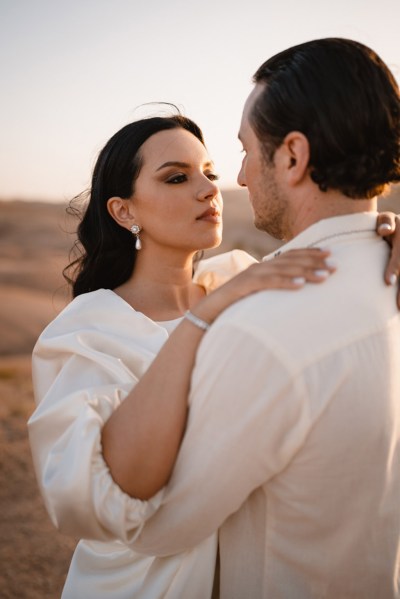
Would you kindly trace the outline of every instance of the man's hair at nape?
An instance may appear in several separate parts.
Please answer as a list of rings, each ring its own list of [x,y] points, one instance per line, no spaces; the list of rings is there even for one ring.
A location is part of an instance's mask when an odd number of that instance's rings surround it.
[[[400,101],[399,88],[389,68],[373,50],[358,42],[339,38],[325,38],[297,45],[277,54],[262,64],[253,77],[255,83],[264,84],[265,88],[255,101],[250,116],[250,122],[269,160],[290,131],[301,131],[307,138],[310,145],[310,173],[313,180],[324,191],[329,188],[339,190],[350,198],[371,198],[382,193],[390,182],[400,182]]]

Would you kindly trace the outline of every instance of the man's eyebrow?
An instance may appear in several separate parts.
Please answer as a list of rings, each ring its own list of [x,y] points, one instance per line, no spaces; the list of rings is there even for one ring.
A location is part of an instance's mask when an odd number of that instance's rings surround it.
[[[156,172],[164,168],[172,166],[183,168],[191,168],[191,165],[187,163],[179,161],[170,161],[163,163],[161,166],[156,169]],[[212,166],[213,166],[213,161],[209,161],[202,166],[206,168]]]

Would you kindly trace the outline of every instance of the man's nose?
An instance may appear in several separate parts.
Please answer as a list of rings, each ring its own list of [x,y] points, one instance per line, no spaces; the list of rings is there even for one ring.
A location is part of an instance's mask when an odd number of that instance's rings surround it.
[[[242,187],[247,187],[247,185],[244,172],[244,168],[243,163],[238,174],[237,179],[238,185]]]

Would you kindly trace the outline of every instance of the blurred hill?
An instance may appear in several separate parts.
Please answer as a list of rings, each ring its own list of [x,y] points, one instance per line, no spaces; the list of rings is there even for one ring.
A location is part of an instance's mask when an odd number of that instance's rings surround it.
[[[0,201],[0,355],[10,355],[30,353],[37,338],[41,331],[56,315],[68,301],[68,289],[62,276],[62,270],[68,262],[68,253],[73,244],[77,221],[66,214],[66,204],[16,201]],[[204,253],[206,256],[238,248],[243,249],[259,258],[279,246],[279,242],[254,228],[252,213],[246,190],[224,190],[224,239],[219,249]],[[380,201],[380,209],[400,213],[400,186],[397,186],[388,197]]]

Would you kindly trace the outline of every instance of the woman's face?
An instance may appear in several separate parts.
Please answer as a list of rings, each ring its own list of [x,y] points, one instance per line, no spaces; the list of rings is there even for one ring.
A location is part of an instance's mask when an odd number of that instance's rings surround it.
[[[215,173],[214,166],[203,144],[191,133],[181,128],[157,132],[143,144],[141,150],[142,166],[134,187],[135,191],[131,199],[135,221],[142,228],[141,237],[144,251],[152,246],[182,250],[190,252],[217,246],[221,242],[222,232],[222,198],[218,187],[215,182],[218,177]]]

